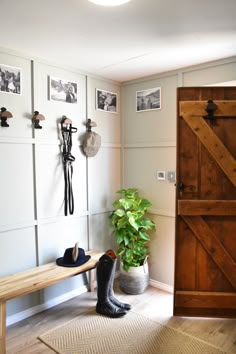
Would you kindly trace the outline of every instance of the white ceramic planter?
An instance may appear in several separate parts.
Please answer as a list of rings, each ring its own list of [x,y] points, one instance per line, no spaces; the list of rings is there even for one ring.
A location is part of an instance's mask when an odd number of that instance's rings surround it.
[[[145,291],[149,284],[149,269],[147,261],[144,265],[137,267],[130,267],[129,271],[127,273],[123,268],[121,263],[120,268],[120,272],[119,285],[121,290],[126,293],[134,295],[143,293]]]

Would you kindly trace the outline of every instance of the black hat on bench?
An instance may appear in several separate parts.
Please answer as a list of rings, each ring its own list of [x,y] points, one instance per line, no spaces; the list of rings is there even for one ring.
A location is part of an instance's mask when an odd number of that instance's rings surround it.
[[[86,255],[84,249],[80,248],[78,248],[78,241],[73,248],[67,248],[64,253],[64,256],[56,259],[56,261],[57,265],[67,267],[76,267],[81,265],[87,262],[91,257],[92,256]]]

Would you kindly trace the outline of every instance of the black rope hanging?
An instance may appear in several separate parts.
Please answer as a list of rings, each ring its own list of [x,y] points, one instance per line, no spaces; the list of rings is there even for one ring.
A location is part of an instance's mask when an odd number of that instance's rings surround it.
[[[66,217],[68,215],[68,211],[72,215],[74,211],[74,201],[72,184],[73,168],[72,164],[75,160],[75,157],[71,154],[72,144],[72,133],[78,132],[76,127],[72,127],[72,121],[64,115],[61,121],[61,131],[63,143],[62,146],[63,165],[65,186],[64,191],[64,213]]]

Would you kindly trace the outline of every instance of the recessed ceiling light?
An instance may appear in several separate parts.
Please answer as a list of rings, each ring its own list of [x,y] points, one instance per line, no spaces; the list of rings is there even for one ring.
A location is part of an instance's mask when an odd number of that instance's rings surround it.
[[[105,6],[118,6],[126,3],[130,1],[131,0],[88,0],[91,2],[98,5]]]

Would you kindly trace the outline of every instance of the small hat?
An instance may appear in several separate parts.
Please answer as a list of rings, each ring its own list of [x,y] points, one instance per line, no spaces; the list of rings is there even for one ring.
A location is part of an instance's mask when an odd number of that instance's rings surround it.
[[[83,150],[86,156],[91,157],[95,156],[97,153],[101,145],[101,137],[100,135],[96,133],[91,131],[86,133],[83,142]]]
[[[64,253],[64,256],[56,259],[56,261],[57,265],[67,267],[76,267],[81,265],[87,262],[91,257],[92,256],[86,255],[84,249],[80,248],[78,248],[78,243],[76,243],[74,247],[75,248],[67,248]]]

